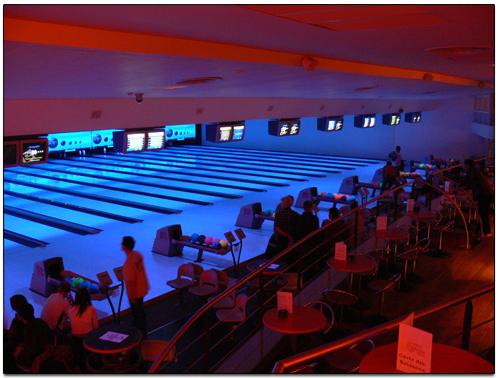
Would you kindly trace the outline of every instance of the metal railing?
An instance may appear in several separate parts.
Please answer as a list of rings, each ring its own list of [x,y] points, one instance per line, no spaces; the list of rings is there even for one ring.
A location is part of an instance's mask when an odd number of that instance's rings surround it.
[[[379,336],[395,329],[405,320],[406,315],[391,321],[355,334],[331,343],[279,361],[274,366],[272,373],[284,373],[292,371],[294,367],[315,362],[318,358],[338,350],[349,347],[364,340]],[[462,340],[461,349],[469,350],[470,340],[470,334],[473,329],[488,323],[494,321],[494,317],[483,322],[471,328],[472,320],[472,299],[480,297],[488,293],[494,292],[494,284],[490,284],[470,292],[415,312],[414,315],[414,320],[422,318],[464,303],[466,304],[463,325],[463,331],[442,341],[445,342],[457,336],[462,335]]]
[[[162,362],[192,326],[201,320],[203,332],[195,338],[177,354],[178,358],[190,348],[198,350],[194,345],[204,339],[202,355],[194,362],[204,364],[204,374],[213,371],[212,363],[210,356],[214,348],[234,333],[233,329],[217,341],[212,337],[213,331],[221,322],[221,320],[211,326],[209,320],[209,311],[218,302],[235,292],[245,289],[248,282],[260,276],[263,270],[278,260],[287,258],[293,254],[297,254],[298,258],[288,266],[286,270],[273,276],[264,284],[260,283],[260,287],[248,296],[247,303],[251,303],[252,299],[258,296],[257,305],[252,308],[238,329],[248,322],[257,320],[259,325],[261,325],[262,312],[265,306],[276,297],[276,292],[268,296],[266,301],[262,301],[264,291],[277,284],[284,274],[291,271],[297,275],[297,287],[294,293],[299,293],[305,284],[325,271],[327,259],[332,256],[333,248],[331,241],[339,238],[348,243],[350,249],[356,249],[361,241],[363,230],[358,229],[359,211],[377,203],[376,215],[383,211],[393,216],[395,222],[400,215],[399,209],[406,206],[399,201],[399,194],[407,187],[411,185],[426,185],[447,198],[453,205],[464,221],[465,230],[467,241],[467,248],[469,248],[469,231],[466,224],[464,215],[457,204],[448,193],[433,184],[418,180],[407,182],[365,203],[353,210],[341,216],[330,223],[312,232],[266,262],[257,269],[239,280],[231,288],[224,291],[199,309],[178,331],[172,338],[149,369],[149,373],[161,372],[171,361]],[[353,223],[336,235],[329,235],[335,223],[343,221],[354,217]],[[287,281],[280,289],[284,289],[290,285]],[[186,371],[191,371],[193,364]],[[314,247],[309,245],[312,240]],[[315,268],[321,266],[322,270]],[[251,326],[252,332],[255,327]]]

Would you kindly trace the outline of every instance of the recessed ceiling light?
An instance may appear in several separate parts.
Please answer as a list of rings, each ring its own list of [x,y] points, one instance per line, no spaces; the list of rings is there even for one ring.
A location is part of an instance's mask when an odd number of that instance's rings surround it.
[[[154,89],[163,90],[172,90],[184,88],[188,87],[186,85],[184,86],[179,85],[177,86],[173,86],[159,87]]]

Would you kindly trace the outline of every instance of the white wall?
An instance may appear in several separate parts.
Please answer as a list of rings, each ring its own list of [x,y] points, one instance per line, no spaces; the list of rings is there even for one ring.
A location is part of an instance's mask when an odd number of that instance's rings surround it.
[[[397,145],[401,146],[403,158],[407,160],[420,160],[423,156],[432,154],[436,157],[445,159],[449,158],[462,159],[467,155],[486,155],[487,141],[471,132],[474,98],[439,101],[434,109],[422,112],[422,121],[418,124],[405,123],[403,114],[401,124],[397,126],[382,125],[382,115],[378,114],[376,118],[376,126],[371,129],[361,129],[353,127],[353,116],[344,116],[344,130],[337,132],[323,132],[317,130],[316,118],[301,118],[301,129],[298,136],[278,137],[268,135],[268,120],[260,120],[246,121],[246,134],[243,141],[227,143],[222,146],[237,148],[300,152],[385,159],[390,151]],[[203,144],[210,145],[214,144],[203,139]]]

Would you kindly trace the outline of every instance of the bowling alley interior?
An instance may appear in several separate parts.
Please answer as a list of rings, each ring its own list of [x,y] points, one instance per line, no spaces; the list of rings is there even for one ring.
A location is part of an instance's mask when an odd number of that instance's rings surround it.
[[[4,42],[3,47],[3,274],[4,350],[4,373],[85,373],[237,374],[304,373],[331,374],[362,373],[494,373],[495,240],[494,235],[494,73],[494,4],[471,5],[381,4],[256,5],[252,4],[104,5],[3,5]],[[85,333],[72,332],[85,313],[71,316],[74,310],[96,311],[98,326],[89,322]],[[66,304],[53,328],[45,318],[54,297]],[[37,318],[44,319],[38,323],[55,342],[44,342],[30,333]],[[145,289],[142,311],[132,291]],[[132,251],[139,251],[142,264],[130,262]],[[139,285],[136,276],[145,270],[146,282]],[[68,351],[66,362],[52,348]],[[34,319],[24,319],[26,308],[32,308]],[[128,249],[124,237],[134,238],[135,246]],[[32,358],[25,364],[20,357],[29,352]],[[92,307],[81,304],[87,294]],[[23,298],[18,307],[11,298]]]

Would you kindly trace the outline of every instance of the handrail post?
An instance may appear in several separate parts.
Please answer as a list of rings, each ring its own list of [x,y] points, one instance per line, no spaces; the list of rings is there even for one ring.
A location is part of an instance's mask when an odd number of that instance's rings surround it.
[[[394,221],[395,223],[397,219],[398,203],[398,191],[396,191],[393,193],[394,207]]]
[[[297,291],[300,292],[301,286],[301,281],[302,269],[303,263],[302,265],[303,251],[303,247],[302,243],[300,246],[294,248],[297,249],[298,258],[297,273]]]
[[[204,372],[206,373],[210,373],[210,359],[209,332],[209,312],[205,312],[204,315],[204,348],[205,352],[204,363]]]
[[[466,304],[463,324],[463,328],[464,334],[463,332],[462,338],[461,349],[468,351],[469,350],[470,342],[470,337],[472,321],[473,313],[473,305],[471,300],[469,300]]]
[[[357,247],[357,242],[358,224],[358,211],[356,211],[355,213],[355,217],[354,234],[354,242],[353,240],[354,249],[358,248]]]

